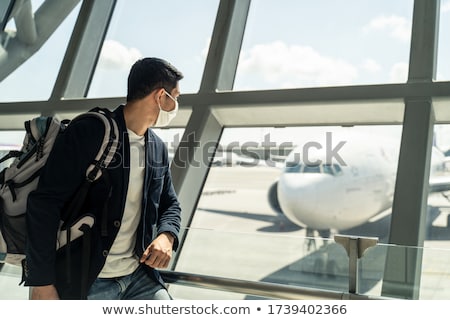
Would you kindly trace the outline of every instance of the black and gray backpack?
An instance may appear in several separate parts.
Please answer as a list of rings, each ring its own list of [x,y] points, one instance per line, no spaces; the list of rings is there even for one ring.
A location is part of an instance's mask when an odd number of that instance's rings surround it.
[[[58,235],[57,243],[58,249],[68,244],[75,239],[85,234],[93,225],[94,220],[91,216],[79,217],[77,210],[80,208],[91,183],[100,177],[102,169],[106,168],[112,160],[118,146],[118,130],[117,125],[107,109],[96,108],[78,116],[71,121],[67,120],[62,121],[55,117],[38,117],[25,122],[25,128],[26,132],[21,150],[12,151],[0,159],[0,163],[12,158],[15,160],[0,173],[0,263],[7,263],[20,266],[24,260],[26,237],[26,220],[25,216],[28,196],[30,192],[36,189],[41,171],[46,162],[57,136],[62,133],[71,122],[86,117],[97,117],[105,127],[105,133],[101,147],[88,169],[85,180],[70,204],[69,209],[64,215]]]

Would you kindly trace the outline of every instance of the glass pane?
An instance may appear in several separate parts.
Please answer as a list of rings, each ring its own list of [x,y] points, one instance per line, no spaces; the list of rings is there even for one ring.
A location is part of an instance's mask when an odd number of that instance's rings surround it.
[[[280,206],[282,213],[288,220],[301,226],[322,232],[335,231],[364,235],[370,228],[360,226],[390,208],[394,190],[401,131],[401,126],[361,126],[348,128],[334,127],[249,128],[243,129],[225,129],[220,144],[221,150],[230,150],[227,157],[234,160],[213,167],[203,190],[228,188],[242,194],[243,199],[236,199],[239,204],[247,202],[251,211],[251,203],[264,203],[272,208]],[[383,231],[378,230],[377,236],[386,236],[388,225],[383,225],[380,220],[378,227],[384,227]],[[233,186],[229,180],[234,175],[237,180]],[[242,156],[252,159],[243,165]],[[250,195],[244,196],[247,191],[257,189]],[[259,181],[258,186],[253,185],[254,181]],[[240,181],[246,174],[250,176]],[[215,158],[214,163],[220,164]],[[221,185],[225,180],[227,185]],[[243,142],[242,137],[248,139]]]
[[[344,248],[328,239],[324,240],[300,236],[298,232],[277,232],[275,228],[268,228],[258,233],[244,231],[241,227],[239,231],[226,231],[222,229],[217,229],[210,230],[199,227],[190,228],[176,267],[176,271],[249,281],[265,282],[340,291],[348,291],[348,262]],[[195,299],[255,299],[250,295],[207,290],[195,292]],[[191,288],[180,286],[170,290],[178,299],[193,299]],[[248,225],[246,218],[241,215],[237,215],[233,217],[235,223]],[[266,224],[271,221],[262,217],[252,217],[255,224],[260,226],[265,219]],[[342,271],[334,268],[336,258],[342,263]],[[329,262],[321,259],[321,255],[328,255],[333,258]],[[231,225],[232,217],[223,220],[223,225]],[[226,212],[214,212],[215,216],[226,215]],[[316,248],[312,247],[315,240],[321,245]]]
[[[51,95],[65,52],[67,46],[76,20],[80,6],[80,3],[67,17],[50,37],[37,52],[28,59],[0,83],[0,102],[43,100],[47,100]],[[32,1],[33,11],[36,11],[44,0]],[[14,20],[11,20],[5,29],[16,30]],[[28,48],[24,47],[24,54],[27,54]],[[8,50],[8,45],[5,49]]]
[[[336,254],[339,249],[324,245],[337,233],[363,236],[378,237],[381,243],[386,243],[389,232],[390,212],[394,190],[402,126],[318,127],[254,128],[225,128],[220,143],[220,150],[208,175],[177,266],[178,271],[189,272],[242,279],[335,289],[345,289],[349,280],[339,276],[334,280],[298,275],[299,268],[335,270],[334,263],[328,264],[318,258],[332,250]],[[319,172],[307,173],[299,168],[305,168],[305,159],[311,162],[320,162]],[[244,156],[251,161],[241,161]],[[218,161],[225,157],[227,161]],[[302,267],[297,264],[300,259]],[[284,253],[279,253],[281,247]],[[208,231],[203,233],[199,229]]]
[[[447,248],[438,247],[432,248],[420,248],[416,247],[394,246],[381,244],[374,247],[367,249],[363,256],[359,261],[359,275],[358,279],[359,285],[359,292],[369,294],[373,296],[381,296],[383,284],[382,279],[386,270],[386,258],[388,253],[393,254],[394,268],[398,269],[406,256],[412,257],[415,255],[422,256],[422,261],[419,294],[419,300],[437,300],[450,298],[450,290],[448,289],[450,284],[450,273],[448,269],[448,262],[450,258],[450,254]],[[399,289],[398,293],[405,289],[400,281],[398,288],[394,288],[394,292]],[[418,282],[415,286],[419,286]],[[428,240],[428,243],[433,242]]]
[[[450,244],[446,241],[450,239],[449,217],[450,191],[450,165],[448,156],[450,151],[450,125],[434,125],[434,144],[432,154],[432,158],[430,170],[430,182],[428,202],[428,211],[426,236],[429,241],[425,242],[425,246],[435,248],[443,248],[450,249]]]
[[[450,45],[448,40],[450,36],[450,1],[446,0],[447,1],[441,1],[441,10],[439,30],[438,45],[438,57],[437,72],[436,79],[442,81],[446,80],[450,80],[450,62],[448,58],[446,58],[450,56]]]
[[[199,87],[219,2],[218,0],[208,1],[200,0],[188,1],[176,0],[166,1],[162,4],[159,0],[135,0],[131,6],[128,1],[119,0],[116,6],[89,92],[88,97],[126,96],[128,70],[136,60],[145,56],[160,57],[166,59],[181,71],[186,76],[180,83],[181,93],[189,93],[196,92]]]
[[[422,257],[420,282],[408,284],[419,289],[419,300],[433,300],[450,299],[450,273],[448,269],[448,263],[450,256],[449,249],[399,246],[380,243],[369,245],[357,261],[357,267],[351,269],[349,256],[341,243],[334,239],[321,239],[317,237],[302,237],[292,230],[283,234],[269,229],[256,233],[210,230],[199,228],[190,228],[175,271],[229,279],[263,283],[267,282],[323,290],[340,293],[349,291],[351,284],[356,286],[356,293],[375,297],[392,297],[408,290],[404,283],[405,279],[402,275],[409,269],[408,263],[413,263],[413,256]],[[170,292],[177,299],[199,299],[203,300],[214,299],[262,299],[252,294],[222,290],[217,286],[216,290],[212,290],[175,284],[170,286]],[[391,258],[395,272],[401,278],[396,282],[389,281],[389,286],[383,281],[388,265],[388,253]],[[235,221],[243,222],[243,216],[236,216]],[[358,270],[357,274],[349,274],[352,270]],[[354,276],[355,282],[349,282]],[[403,274],[400,268],[405,268]],[[233,287],[237,287],[235,281]],[[244,285],[243,289],[249,289]]]
[[[262,0],[252,1],[243,44],[240,56],[235,84],[235,90],[270,89],[357,84],[391,83],[406,82],[412,21],[413,0],[354,0],[346,1],[344,9],[341,2],[331,0],[309,1],[283,1],[282,6],[278,1]]]

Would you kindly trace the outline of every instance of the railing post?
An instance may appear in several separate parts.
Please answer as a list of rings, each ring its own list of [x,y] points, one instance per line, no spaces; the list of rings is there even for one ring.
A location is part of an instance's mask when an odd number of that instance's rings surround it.
[[[345,249],[348,255],[349,259],[349,293],[354,294],[358,293],[358,265],[359,259],[363,256],[365,251],[369,248],[376,245],[378,242],[378,238],[374,237],[363,237],[353,236],[339,235],[335,235],[334,238],[335,242],[341,244]]]

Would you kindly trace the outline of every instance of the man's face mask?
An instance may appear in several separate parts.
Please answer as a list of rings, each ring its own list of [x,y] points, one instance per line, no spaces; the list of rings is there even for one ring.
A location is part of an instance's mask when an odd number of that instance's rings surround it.
[[[160,105],[159,106],[159,112],[158,117],[154,126],[157,127],[163,127],[168,125],[175,117],[177,113],[178,109],[178,101],[165,90],[164,89],[165,94],[171,99],[175,102],[175,107],[174,109],[170,111],[166,111],[162,109]]]

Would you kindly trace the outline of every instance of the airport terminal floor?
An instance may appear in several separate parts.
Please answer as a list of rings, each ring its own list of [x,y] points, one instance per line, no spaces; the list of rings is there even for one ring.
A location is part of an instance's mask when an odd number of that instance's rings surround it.
[[[182,71],[178,114],[168,126],[151,128],[167,145],[172,181],[182,210],[180,244],[167,269],[160,270],[172,297],[181,300],[250,300],[273,299],[450,300],[450,59],[450,0],[348,0],[344,3],[332,0],[310,1],[242,0],[174,0],[165,2],[142,0],[4,0],[0,4],[0,158],[23,147],[25,121],[40,116],[53,116],[68,120],[95,107],[115,108],[126,103],[128,72],[133,63],[144,57],[162,57]],[[8,263],[6,248],[2,235],[4,210],[0,207],[0,300],[29,300],[29,288],[20,285],[23,268]],[[10,166],[11,160],[0,163],[0,171]]]

